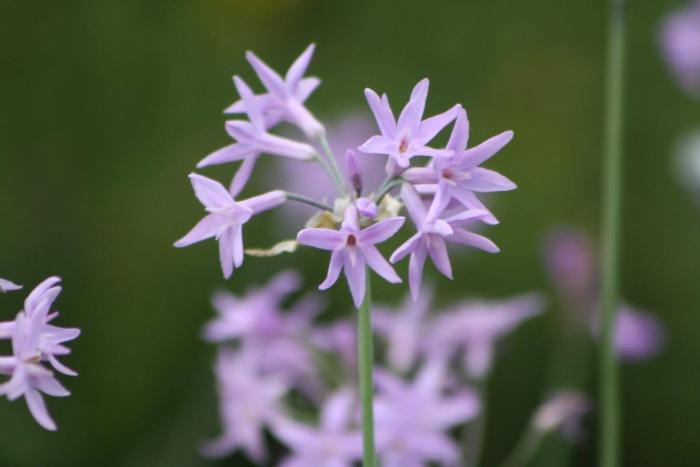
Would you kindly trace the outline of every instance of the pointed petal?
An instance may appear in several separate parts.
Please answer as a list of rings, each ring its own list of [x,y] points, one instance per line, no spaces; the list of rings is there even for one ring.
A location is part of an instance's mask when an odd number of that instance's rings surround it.
[[[418,232],[411,237],[405,242],[396,249],[390,258],[390,263],[395,263],[399,261],[404,258],[407,254],[411,253],[418,247],[418,243],[422,238],[424,234],[422,232]]]
[[[219,253],[221,266],[224,278],[227,279],[231,277],[234,269],[233,246],[233,230],[229,227],[222,232],[218,239],[219,243]]]
[[[8,280],[0,278],[0,293],[3,292],[18,290],[22,288],[22,286],[14,283]]]
[[[272,209],[281,205],[286,201],[286,193],[281,190],[274,190],[244,200],[237,204],[251,210],[251,214],[256,215],[262,212]]]
[[[344,260],[344,273],[356,308],[360,307],[365,296],[366,284],[366,267],[365,262],[362,256],[358,255],[353,265],[353,262],[348,254],[346,254]]]
[[[55,431],[57,428],[55,423],[49,414],[41,394],[37,390],[31,389],[25,393],[25,399],[31,414],[40,425],[47,430],[51,431]]]
[[[480,167],[477,167],[471,170],[471,178],[460,183],[461,186],[467,189],[479,192],[484,192],[507,191],[517,188],[517,185],[506,177],[492,170]]]
[[[327,275],[324,281],[319,285],[319,289],[324,290],[329,288],[336,282],[338,278],[345,261],[345,254],[343,250],[336,250],[332,252],[329,264]]]
[[[243,102],[247,114],[253,126],[259,129],[264,129],[264,123],[261,109],[258,106],[258,102],[249,86],[238,76],[233,77],[234,84]]]
[[[375,244],[384,242],[393,236],[401,228],[405,221],[405,218],[401,216],[397,216],[384,219],[362,230],[358,235],[360,241],[364,244]]]
[[[214,180],[192,172],[189,177],[196,196],[205,207],[210,210],[220,210],[228,208],[232,206],[233,200],[230,194],[222,184]]]
[[[232,249],[233,259],[235,267],[239,267],[242,265],[244,258],[243,239],[242,226],[239,224],[235,230],[231,229],[232,231]]]
[[[247,158],[258,156],[257,155],[252,145],[246,143],[235,143],[217,150],[211,153],[197,163],[196,167],[201,169],[205,167],[243,160]]]
[[[295,89],[297,85],[301,80],[306,71],[315,50],[315,44],[311,43],[301,54],[290,67],[286,74],[285,79],[288,89]]]
[[[429,80],[426,78],[417,83],[413,89],[408,103],[404,108],[399,117],[397,125],[397,132],[400,133],[406,131],[410,136],[415,136],[419,128],[425,108],[429,85]]]
[[[65,397],[70,395],[70,392],[66,388],[62,386],[60,382],[52,376],[37,378],[34,382],[34,386],[39,390],[51,396],[56,397]]]
[[[270,93],[281,99],[285,99],[287,96],[287,87],[285,82],[281,76],[260,59],[252,52],[248,51],[246,54],[246,59],[255,71],[260,80]]]
[[[483,142],[477,146],[466,150],[461,157],[463,162],[466,167],[475,167],[479,165],[490,158],[498,152],[507,144],[510,142],[514,135],[512,131],[505,131]]]
[[[71,376],[77,376],[78,374],[76,371],[70,368],[63,364],[57,359],[52,355],[48,355],[48,359],[51,365],[59,372],[66,375]]]
[[[308,98],[319,85],[320,85],[321,81],[318,77],[306,77],[301,80],[298,85],[296,90],[295,95],[299,102],[303,102],[308,99]]]
[[[325,132],[325,130],[323,126],[309,110],[301,103],[295,99],[290,99],[286,101],[285,106],[286,113],[290,121],[298,126],[306,136],[313,139]]]
[[[399,283],[402,281],[394,269],[389,263],[374,246],[367,246],[362,248],[362,253],[368,266],[388,282],[393,283]]]
[[[467,143],[468,133],[468,124],[466,124],[466,113],[459,103],[442,113],[429,118],[421,122],[418,130],[414,138],[422,144],[426,144],[434,138],[439,132],[453,121],[460,116],[464,115],[464,122],[462,127],[455,125],[447,147],[448,149],[455,150],[451,144],[459,144],[463,141],[464,144],[459,148],[459,152],[465,149]],[[454,137],[458,140],[453,141]]]
[[[385,136],[391,138],[395,136],[396,128],[396,123],[393,115],[388,105],[388,100],[385,104],[373,90],[366,88],[365,91],[365,96],[374,116],[381,133]]]
[[[216,236],[219,232],[224,224],[224,220],[219,215],[213,214],[209,214],[202,219],[192,230],[174,244],[175,248],[182,248],[193,244]]]
[[[426,221],[427,211],[423,202],[420,196],[412,185],[404,182],[401,189],[401,197],[412,220],[416,226],[420,229]]]
[[[382,135],[374,135],[357,148],[358,150],[366,154],[384,154],[388,155],[393,154],[397,151],[398,145],[396,142]]]
[[[485,237],[462,229],[455,229],[453,235],[448,238],[451,242],[467,245],[491,253],[497,253],[501,250],[492,241]]]
[[[447,192],[447,188],[443,183],[439,184],[439,185],[425,218],[425,223],[431,223],[436,221],[450,202],[450,198]]]
[[[34,288],[24,301],[24,309],[27,314],[29,314],[40,305],[41,302],[46,299],[46,295],[47,291],[59,283],[60,283],[61,279],[55,275],[46,279]]]
[[[454,151],[454,155],[461,155],[466,148],[468,143],[470,129],[466,109],[461,108],[458,113],[450,138],[447,144],[446,148]]]
[[[450,189],[450,195],[458,201],[464,206],[469,209],[481,210],[489,213],[481,219],[486,223],[491,225],[495,225],[499,223],[499,221],[477,197],[472,191],[459,188],[458,186],[454,188]]]
[[[338,231],[332,229],[318,228],[308,228],[300,231],[297,236],[297,241],[303,245],[326,250],[334,250],[342,244],[345,237]]]
[[[432,234],[428,243],[428,252],[436,268],[444,275],[450,279],[452,279],[452,270],[446,246],[445,241],[440,237]]]
[[[229,190],[229,192],[233,198],[237,197],[246,185],[251,176],[260,153],[254,153],[244,158],[242,163],[236,172],[232,180]]]
[[[405,180],[413,184],[436,184],[438,181],[438,176],[434,168],[430,167],[411,167],[405,171],[402,175]]]
[[[417,300],[421,287],[423,269],[427,254],[426,248],[423,244],[419,244],[411,254],[409,262],[409,286],[412,297],[414,301]]]
[[[267,133],[257,138],[256,143],[261,151],[274,155],[288,157],[299,160],[306,161],[313,159],[316,152],[314,148],[308,144],[299,142]]]

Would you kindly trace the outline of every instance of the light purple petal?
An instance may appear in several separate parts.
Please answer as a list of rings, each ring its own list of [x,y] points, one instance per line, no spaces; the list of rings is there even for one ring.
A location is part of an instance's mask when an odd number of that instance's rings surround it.
[[[232,180],[229,190],[232,197],[236,198],[244,188],[251,176],[259,156],[258,152],[245,157],[239,168],[236,172]]]
[[[428,252],[436,268],[444,275],[450,279],[452,279],[452,270],[446,246],[445,241],[440,237],[431,234],[428,243]]]
[[[62,280],[56,276],[51,276],[43,281],[33,289],[31,293],[27,297],[24,302],[24,309],[27,314],[31,314],[45,298],[47,291],[59,283]]]
[[[454,233],[448,239],[449,241],[470,246],[491,253],[497,253],[501,250],[492,241],[485,237],[462,229],[454,229]]]
[[[344,243],[345,236],[337,230],[322,228],[308,228],[300,231],[297,236],[297,241],[303,245],[326,250],[334,250]]]
[[[265,126],[261,110],[258,106],[258,102],[249,86],[238,76],[233,77],[234,84],[244,104],[248,116],[253,126],[260,130],[264,130]]]
[[[356,398],[352,390],[340,390],[330,396],[324,404],[321,414],[320,423],[323,430],[334,432],[341,432],[346,426],[352,414],[352,411]]]
[[[301,80],[306,71],[315,50],[315,44],[313,43],[308,46],[289,68],[285,77],[286,83],[289,89],[295,89],[297,85]]]
[[[365,261],[361,255],[358,254],[354,262],[348,253],[344,258],[344,271],[353,300],[355,307],[359,308],[361,305],[365,295],[366,283],[366,270]]]
[[[375,244],[384,242],[396,234],[405,222],[405,217],[397,216],[384,219],[362,230],[358,235],[360,241],[364,244]]]
[[[22,288],[23,287],[5,279],[0,278],[0,292],[6,292],[11,291],[18,290]]]
[[[296,97],[300,102],[304,102],[313,92],[320,84],[321,80],[315,77],[306,77],[301,80],[298,85],[296,91]]]
[[[266,133],[257,137],[256,144],[261,151],[274,155],[282,156],[305,161],[312,160],[316,152],[313,147],[308,144],[295,141],[290,139],[277,136]]]
[[[458,113],[451,135],[446,147],[455,152],[455,155],[461,154],[467,147],[469,136],[469,122],[466,111],[465,109],[461,108]]]
[[[216,150],[197,163],[197,168],[202,168],[214,165],[222,164],[241,160],[245,160],[256,155],[254,148],[250,144],[244,143],[234,143],[223,148]]]
[[[289,120],[296,125],[309,137],[314,138],[321,134],[325,131],[323,126],[303,104],[293,98],[285,102],[285,109]]]
[[[66,397],[70,395],[70,392],[66,388],[61,385],[61,383],[52,376],[45,377],[37,378],[34,382],[34,387],[39,390],[51,396],[56,397]]]
[[[424,235],[422,232],[418,232],[411,237],[394,251],[390,258],[390,263],[395,263],[399,261],[404,258],[407,254],[412,253],[418,246],[419,241],[421,241]]]
[[[394,137],[396,130],[396,124],[390,108],[382,102],[377,94],[371,89],[367,88],[365,91],[365,96],[377,122],[379,128],[382,134],[383,135],[390,138]]]
[[[285,82],[281,76],[260,59],[252,52],[248,51],[246,54],[246,58],[255,71],[260,80],[270,93],[281,99],[285,99],[287,96],[287,87]]]
[[[506,131],[492,137],[478,145],[465,151],[462,156],[462,160],[465,166],[470,168],[478,166],[501,150],[504,146],[510,142],[514,135],[512,131]]]
[[[429,118],[421,122],[418,130],[414,138],[422,144],[426,144],[434,138],[439,132],[453,121],[459,114],[461,108],[466,120],[466,113],[462,108],[460,104],[456,104],[456,105],[444,112]],[[468,128],[466,131],[467,135],[464,140],[464,145],[459,149],[462,150],[466,147],[466,137],[468,137]],[[447,147],[449,149],[454,150],[450,143],[452,143],[452,137]]]
[[[458,188],[450,189],[450,195],[458,201],[464,206],[469,209],[473,209],[485,211],[489,214],[482,219],[486,224],[495,225],[499,223],[498,219],[490,213],[488,209],[477,197],[472,191]]]
[[[272,209],[281,205],[286,201],[286,195],[284,191],[280,190],[274,190],[247,199],[240,202],[239,205],[251,210],[253,215],[258,214],[267,210]]]
[[[427,211],[423,202],[420,196],[412,185],[404,182],[401,189],[401,197],[412,220],[418,228],[422,227],[426,219]]]
[[[471,178],[460,183],[460,185],[471,190],[479,192],[483,192],[506,191],[515,189],[518,186],[506,177],[494,171],[480,167],[477,167],[471,170]]]
[[[220,215],[214,214],[209,214],[202,219],[192,230],[174,244],[175,247],[180,248],[185,247],[204,240],[217,236],[220,231],[225,224],[225,220]]]
[[[25,393],[25,399],[28,407],[32,415],[41,426],[47,430],[51,431],[55,431],[57,428],[55,423],[48,412],[43,398],[37,390],[31,389]]]
[[[234,240],[233,237],[234,233],[232,228],[226,228],[221,234],[218,240],[219,242],[219,253],[221,266],[224,278],[227,279],[231,277],[234,268],[233,245]]]
[[[421,243],[412,253],[409,260],[409,286],[412,297],[414,301],[417,300],[421,287],[423,270],[427,254],[426,247]]]
[[[413,137],[417,132],[423,116],[430,81],[426,78],[417,83],[413,89],[409,101],[400,114],[397,124],[397,133],[406,132]]]
[[[398,276],[393,268],[374,246],[366,246],[362,248],[362,253],[368,266],[384,279],[391,283],[400,283],[401,281],[400,277]]]
[[[214,180],[192,172],[189,176],[197,198],[208,210],[221,210],[229,208],[233,205],[233,200],[230,194],[222,184]]]
[[[358,149],[360,151],[367,154],[392,154],[396,152],[398,148],[398,144],[394,141],[383,135],[374,135],[362,144]]]
[[[232,230],[232,249],[233,259],[235,267],[239,267],[243,264],[244,256],[243,241],[242,226],[238,225],[235,229],[229,229]]]
[[[327,289],[333,285],[337,280],[339,276],[341,270],[345,262],[345,254],[343,250],[336,250],[332,252],[329,264],[327,275],[324,281],[319,285],[319,289],[323,290]]]

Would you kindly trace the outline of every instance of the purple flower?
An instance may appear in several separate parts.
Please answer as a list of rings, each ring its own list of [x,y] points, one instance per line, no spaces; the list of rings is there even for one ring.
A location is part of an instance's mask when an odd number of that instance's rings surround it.
[[[387,341],[387,359],[391,368],[405,373],[412,369],[419,355],[425,351],[426,337],[426,317],[432,306],[433,290],[429,288],[422,293],[417,301],[412,300],[408,295],[403,301],[400,307],[395,310],[391,310],[378,307],[373,311],[374,319],[374,329]]]
[[[319,287],[322,291],[328,288],[336,282],[342,268],[344,272],[356,307],[360,306],[365,295],[366,279],[366,265],[392,284],[402,282],[392,267],[376,248],[375,244],[383,242],[393,236],[403,225],[405,218],[398,216],[384,219],[364,229],[359,228],[357,211],[354,205],[350,205],[346,208],[344,221],[339,231],[325,228],[308,228],[299,232],[297,239],[301,244],[321,249],[332,251],[327,277]]]
[[[449,152],[449,157],[436,158],[426,167],[414,167],[407,170],[403,177],[409,182],[420,184],[436,184],[446,187],[448,195],[469,209],[476,209],[488,211],[481,201],[476,197],[475,193],[513,190],[517,187],[512,181],[496,172],[479,166],[501,150],[513,137],[513,131],[507,131],[491,138],[475,147],[467,149],[469,134],[469,124],[465,109],[460,109],[446,148]],[[490,212],[484,221],[494,224],[498,222]]]
[[[623,304],[618,308],[615,321],[614,340],[615,351],[619,359],[631,362],[642,361],[656,356],[662,349],[665,342],[665,331],[663,325],[651,314],[637,310],[627,304]],[[595,336],[599,335],[599,323],[597,314],[592,323],[592,329]]]
[[[14,322],[0,324],[3,339],[11,336],[13,356],[0,359],[0,371],[11,375],[10,379],[0,386],[0,393],[12,401],[24,396],[29,409],[36,421],[45,429],[53,431],[58,428],[48,412],[41,393],[57,397],[64,397],[70,394],[54,376],[53,372],[40,364],[47,361],[56,371],[75,377],[76,372],[62,364],[56,357],[69,354],[70,350],[63,344],[78,337],[80,330],[75,328],[61,328],[49,323],[58,316],[58,312],[51,312],[51,306],[61,290],[58,277],[52,277],[39,284],[25,300],[24,310],[19,312]]]
[[[239,120],[228,121],[225,125],[227,131],[237,142],[216,151],[206,157],[197,164],[198,168],[241,160],[247,161],[252,166],[260,153],[267,153],[304,161],[311,160],[316,152],[312,146],[289,139],[270,134],[267,130],[267,126],[262,111],[251,90],[241,78],[234,76],[234,82],[245,106],[245,110],[251,122]],[[252,171],[252,167],[246,167],[247,176]]]
[[[264,462],[268,456],[264,441],[264,429],[280,414],[280,401],[288,389],[282,381],[274,377],[261,374],[249,354],[244,354],[222,347],[219,351],[215,367],[215,373],[217,378],[220,402],[220,414],[223,427],[223,434],[215,440],[204,444],[202,450],[205,455],[211,457],[224,457],[238,449],[243,449],[250,458],[259,463]]]
[[[357,343],[356,331],[354,323],[348,320],[340,320],[330,324],[316,327],[312,330],[311,341],[315,346],[324,351],[338,353],[346,367],[355,369],[356,365],[357,350],[356,341]]]
[[[22,286],[14,283],[8,280],[0,278],[0,293],[18,290],[22,288]]]
[[[208,213],[189,233],[175,243],[174,246],[180,248],[214,237],[219,241],[220,260],[225,279],[232,275],[234,267],[239,267],[243,264],[244,255],[242,233],[242,227],[254,215],[277,206],[285,202],[286,198],[283,191],[277,190],[236,202],[231,195],[218,181],[193,173],[189,177],[197,197]]]
[[[535,430],[545,434],[558,430],[566,437],[573,440],[580,438],[582,431],[582,419],[591,409],[591,402],[587,397],[578,391],[568,390],[560,390],[555,393],[548,399],[538,407],[533,417],[532,423]]]
[[[310,44],[294,62],[283,78],[253,53],[249,51],[246,54],[246,58],[267,90],[265,94],[255,96],[256,103],[261,109],[264,114],[266,127],[271,128],[281,121],[286,120],[300,128],[308,137],[315,137],[324,133],[324,129],[321,123],[304,107],[303,103],[320,84],[320,79],[313,77],[303,77],[309,64],[315,49],[315,44]],[[226,109],[224,113],[242,113],[248,110],[249,104],[245,100],[236,102]]]
[[[425,364],[410,384],[382,370],[376,370],[376,381],[379,392],[375,400],[376,428],[378,453],[383,467],[425,467],[434,462],[456,465],[459,457],[459,446],[450,438],[449,430],[473,419],[480,413],[480,403],[477,396],[471,390],[464,390],[451,394],[445,392],[447,378],[444,363],[436,360]]]
[[[665,19],[662,25],[660,38],[663,52],[666,60],[680,85],[692,94],[700,97],[700,1],[696,0],[693,4],[682,10],[675,12]]]
[[[450,355],[456,352],[463,352],[464,366],[468,374],[475,379],[483,379],[491,369],[497,341],[511,332],[524,321],[541,313],[544,305],[541,297],[534,293],[499,302],[464,302],[456,306],[451,310],[440,315],[436,320],[430,339],[431,348],[439,354]]]
[[[372,136],[358,149],[364,153],[389,155],[391,161],[400,167],[405,168],[409,166],[411,158],[415,156],[447,156],[447,151],[430,148],[426,145],[446,126],[454,120],[460,107],[456,105],[444,113],[422,120],[428,92],[429,83],[428,79],[423,79],[414,87],[409,101],[396,121],[390,106],[388,98],[385,94],[380,98],[372,89],[365,89],[365,95],[379,127],[381,135]]]
[[[595,269],[592,247],[588,238],[584,233],[575,229],[559,229],[548,236],[545,245],[544,262],[551,281],[555,286],[562,297],[579,305],[588,305],[594,287]]]
[[[280,418],[273,424],[273,434],[291,449],[292,453],[281,462],[280,467],[352,467],[355,461],[361,457],[362,449],[360,434],[348,428],[357,402],[353,390],[339,390],[328,398],[321,409],[319,428],[296,422],[287,418]]]
[[[227,292],[217,292],[213,298],[213,304],[218,316],[207,324],[202,332],[206,341],[217,343],[236,342],[251,355],[255,357],[258,367],[266,373],[278,375],[290,384],[296,384],[303,390],[314,395],[317,388],[313,378],[315,371],[313,358],[304,344],[313,319],[323,307],[323,303],[316,294],[304,296],[285,312],[282,308],[282,301],[291,293],[300,288],[300,277],[295,271],[285,271],[279,273],[263,287],[249,291],[245,296],[238,298]]]
[[[416,299],[419,293],[425,259],[429,256],[437,269],[448,278],[452,279],[452,270],[447,251],[446,241],[467,245],[492,253],[499,252],[498,247],[488,239],[482,236],[463,229],[464,226],[484,219],[488,212],[474,209],[461,212],[443,219],[439,218],[448,201],[445,188],[439,189],[428,210],[412,185],[406,183],[402,186],[401,197],[418,231],[395,251],[389,259],[393,264],[410,254],[409,267],[409,284],[412,296]]]

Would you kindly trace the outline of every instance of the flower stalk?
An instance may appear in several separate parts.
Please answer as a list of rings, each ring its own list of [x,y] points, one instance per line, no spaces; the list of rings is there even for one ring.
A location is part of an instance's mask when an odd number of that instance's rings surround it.
[[[368,274],[364,299],[358,311],[358,350],[359,384],[361,402],[363,445],[363,467],[377,467],[374,436],[374,421],[373,400],[374,396],[373,369],[374,365],[372,328],[371,317],[371,280]]]
[[[615,467],[619,465],[620,416],[618,378],[614,344],[614,327],[619,291],[619,243],[621,226],[622,156],[624,54],[625,44],[625,0],[610,0],[610,10],[606,86],[604,153],[602,232],[601,345],[599,356],[600,437],[599,462],[600,467]]]

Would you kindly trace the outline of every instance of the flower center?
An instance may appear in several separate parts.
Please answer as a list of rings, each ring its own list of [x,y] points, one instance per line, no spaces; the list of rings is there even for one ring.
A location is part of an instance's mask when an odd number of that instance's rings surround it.
[[[408,142],[406,138],[404,137],[400,140],[399,151],[400,153],[404,153],[407,151],[408,147]]]
[[[453,173],[449,169],[445,169],[442,174],[444,178],[449,179],[450,179],[453,177]]]
[[[349,234],[347,237],[347,246],[356,246],[357,242],[357,239],[354,234]]]

